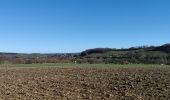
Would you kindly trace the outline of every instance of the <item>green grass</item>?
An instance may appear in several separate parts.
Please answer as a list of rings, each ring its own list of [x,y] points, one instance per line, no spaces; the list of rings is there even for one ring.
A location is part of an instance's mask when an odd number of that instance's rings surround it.
[[[130,64],[126,65],[114,64],[81,64],[65,63],[47,63],[43,64],[0,64],[1,69],[2,68],[9,67],[13,67],[11,68],[15,67],[19,67],[26,68],[33,67],[37,68],[42,67],[56,67],[61,68],[76,67],[85,67],[90,68],[88,67],[93,68],[170,68],[170,66],[166,65],[161,66],[163,65],[145,64]]]

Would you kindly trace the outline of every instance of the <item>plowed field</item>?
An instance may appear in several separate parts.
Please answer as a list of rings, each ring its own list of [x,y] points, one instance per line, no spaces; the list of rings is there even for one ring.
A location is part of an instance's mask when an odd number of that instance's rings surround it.
[[[163,69],[159,68],[148,69],[142,68],[10,68],[4,69],[6,68],[0,68],[0,100],[40,100],[98,100],[102,100],[127,99],[131,100],[136,99],[140,100],[147,99],[170,99],[170,68]]]

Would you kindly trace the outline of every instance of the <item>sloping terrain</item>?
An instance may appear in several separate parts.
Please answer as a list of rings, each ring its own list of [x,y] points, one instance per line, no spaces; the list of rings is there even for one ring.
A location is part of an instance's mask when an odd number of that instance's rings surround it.
[[[118,49],[100,48],[90,49],[83,51],[80,55],[80,56],[77,61],[80,63],[112,63],[125,64],[132,63],[137,64],[135,63],[142,64],[165,64],[169,65],[170,63],[170,44],[165,44],[161,46],[145,46],[133,47],[125,49]]]
[[[170,65],[170,44],[165,44],[161,46],[143,46],[127,48],[122,49],[108,48],[101,48],[89,49],[79,53],[57,53],[45,54],[35,53],[31,54],[13,53],[6,53],[0,52],[0,64],[8,63],[17,64],[24,64],[43,63],[72,63],[76,61],[78,63],[88,63],[92,64],[101,63],[105,63],[124,64],[132,63],[135,64],[163,64]]]

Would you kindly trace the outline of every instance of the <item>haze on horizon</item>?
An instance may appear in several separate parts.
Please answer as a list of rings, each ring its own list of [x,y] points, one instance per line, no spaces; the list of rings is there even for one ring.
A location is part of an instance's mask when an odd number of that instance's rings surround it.
[[[0,52],[7,52],[30,53],[57,53],[80,52],[86,49],[93,48],[101,47],[116,48],[125,48],[134,46],[149,45],[161,45],[170,42],[170,1],[168,0],[1,0],[0,3]]]

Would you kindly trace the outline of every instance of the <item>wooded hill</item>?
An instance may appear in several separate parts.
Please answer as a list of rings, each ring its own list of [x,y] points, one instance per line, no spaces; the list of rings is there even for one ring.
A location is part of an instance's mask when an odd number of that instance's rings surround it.
[[[140,64],[140,63],[145,64],[170,64],[170,44],[165,44],[161,46],[143,46],[127,48],[123,49],[105,48],[101,48],[89,49],[84,51],[80,53],[65,53],[45,54],[41,54],[37,53],[31,54],[11,53],[0,53],[0,63],[5,63],[22,64],[41,63],[92,63],[90,64],[97,63],[104,63],[127,64],[131,63]]]
[[[98,63],[119,63],[123,64],[134,63],[154,64],[170,64],[170,44],[165,44],[161,46],[145,46],[133,47],[125,49],[120,49],[102,48],[89,49],[87,50],[82,52],[78,58],[78,62]]]

